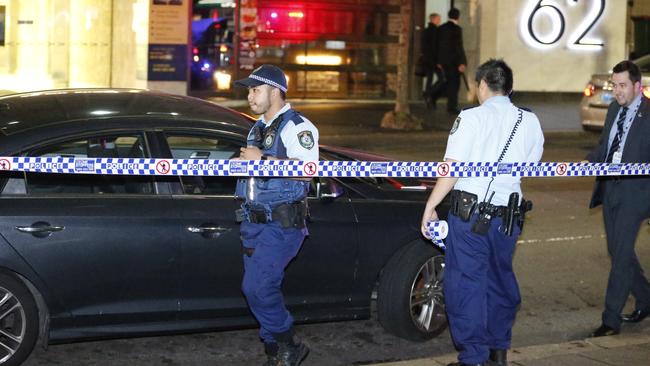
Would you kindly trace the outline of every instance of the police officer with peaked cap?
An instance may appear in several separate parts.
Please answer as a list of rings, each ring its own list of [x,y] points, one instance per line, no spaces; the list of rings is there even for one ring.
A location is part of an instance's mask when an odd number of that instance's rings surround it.
[[[244,273],[242,288],[250,308],[260,325],[260,336],[263,340],[267,357],[266,365],[277,365],[288,366],[299,365],[307,356],[309,349],[305,344],[297,341],[294,336],[293,319],[285,306],[281,288],[285,268],[298,252],[308,231],[305,220],[307,213],[306,198],[309,188],[309,179],[291,178],[270,178],[253,177],[238,180],[236,196],[245,200],[237,215],[242,221],[240,230],[243,246]],[[254,70],[247,78],[236,81],[235,85],[248,87],[248,101],[252,111],[260,116],[248,135],[247,147],[241,149],[240,160],[279,160],[294,159],[304,161],[315,161],[319,159],[318,130],[310,121],[291,108],[290,104],[286,102],[287,82],[283,71],[276,66],[265,64]]]
[[[447,239],[444,294],[452,338],[459,351],[458,362],[449,365],[507,365],[506,356],[511,340],[511,330],[520,300],[520,295],[512,264],[514,248],[523,223],[523,215],[531,206],[521,199],[520,177],[498,176],[497,177],[439,178],[428,200],[422,218],[422,233],[429,238],[426,228],[427,221],[438,219],[435,208],[451,190],[451,211],[448,216],[449,232]],[[476,78],[480,106],[462,111],[451,129],[445,155],[445,162],[538,162],[542,156],[544,139],[539,121],[534,114],[514,106],[508,97],[513,85],[512,71],[503,60],[488,60],[477,69]]]

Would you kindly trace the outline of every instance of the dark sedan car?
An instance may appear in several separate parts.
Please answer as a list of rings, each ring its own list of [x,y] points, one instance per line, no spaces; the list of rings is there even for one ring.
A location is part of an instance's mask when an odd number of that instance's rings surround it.
[[[235,180],[231,177],[182,177],[24,173],[0,171],[0,364],[18,364],[28,356],[39,337],[44,343],[171,332],[209,330],[256,326],[240,290],[242,273],[241,246],[234,212],[240,203],[233,198]],[[296,260],[288,267],[284,288],[286,301],[299,323],[370,317],[371,300],[376,296],[379,321],[390,332],[413,341],[435,337],[446,325],[442,287],[443,256],[419,234],[419,222],[426,196],[423,189],[404,189],[422,182],[373,178],[314,178],[309,199],[311,213],[310,234]],[[251,125],[252,118],[198,99],[139,90],[77,89],[11,95],[0,98],[0,156],[68,156],[81,157],[226,159],[237,156]],[[321,160],[381,159],[376,156],[338,148],[321,147]]]

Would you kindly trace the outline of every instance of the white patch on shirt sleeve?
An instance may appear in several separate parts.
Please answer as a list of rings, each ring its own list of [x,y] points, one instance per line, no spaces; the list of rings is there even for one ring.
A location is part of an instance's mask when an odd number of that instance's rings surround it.
[[[315,161],[319,160],[319,151],[318,146],[319,134],[317,129],[310,121],[306,120],[298,125],[296,125],[293,121],[289,121],[285,126],[281,132],[281,138],[287,150],[287,154],[288,158],[296,159],[304,161]],[[308,136],[311,141],[311,148],[309,148],[310,144],[308,140]]]
[[[444,158],[460,161],[468,161],[472,149],[472,145],[475,141],[475,135],[479,132],[475,116],[468,112],[462,113],[457,117],[458,124],[454,126],[455,130],[449,135],[445,154]]]

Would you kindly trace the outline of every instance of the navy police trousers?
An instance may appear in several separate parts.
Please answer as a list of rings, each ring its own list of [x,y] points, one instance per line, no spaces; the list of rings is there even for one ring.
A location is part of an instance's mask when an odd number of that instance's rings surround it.
[[[251,311],[260,324],[260,336],[265,343],[274,343],[275,339],[273,335],[286,332],[292,328],[293,319],[285,306],[281,288],[285,267],[297,254],[307,233],[307,229],[283,228],[278,223],[258,224],[244,221],[241,225],[241,236],[244,248],[255,248],[253,255],[248,257],[245,253],[243,257],[245,271],[242,283],[242,290],[248,302]]]
[[[459,352],[458,360],[469,365],[488,361],[490,349],[509,349],[511,341],[511,330],[521,298],[512,265],[514,249],[520,230],[516,225],[511,236],[507,236],[500,232],[501,218],[493,218],[487,235],[480,235],[472,232],[471,228],[478,215],[474,214],[469,222],[464,222],[456,216],[450,213],[448,219],[450,229],[446,243],[446,253],[444,279],[444,294],[452,338]]]

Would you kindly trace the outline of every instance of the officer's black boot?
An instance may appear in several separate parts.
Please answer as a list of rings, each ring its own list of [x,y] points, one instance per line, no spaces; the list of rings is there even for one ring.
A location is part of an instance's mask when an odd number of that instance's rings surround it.
[[[277,343],[264,343],[265,351],[265,353],[267,357],[267,359],[263,366],[277,366],[279,361],[278,354],[278,348],[279,348]]]
[[[303,343],[294,343],[296,344],[286,343],[283,342],[279,344],[278,361],[277,366],[297,366],[302,363],[309,353],[309,348]]]
[[[277,366],[297,366],[301,364],[307,356],[309,352],[309,348],[303,343],[295,340],[293,329],[290,329],[286,332],[274,334],[274,338],[277,340],[279,349],[277,354],[278,360]]]
[[[491,362],[492,365],[499,366],[506,366],[508,365],[507,360],[507,350],[497,349],[490,349],[490,354],[489,358]]]

